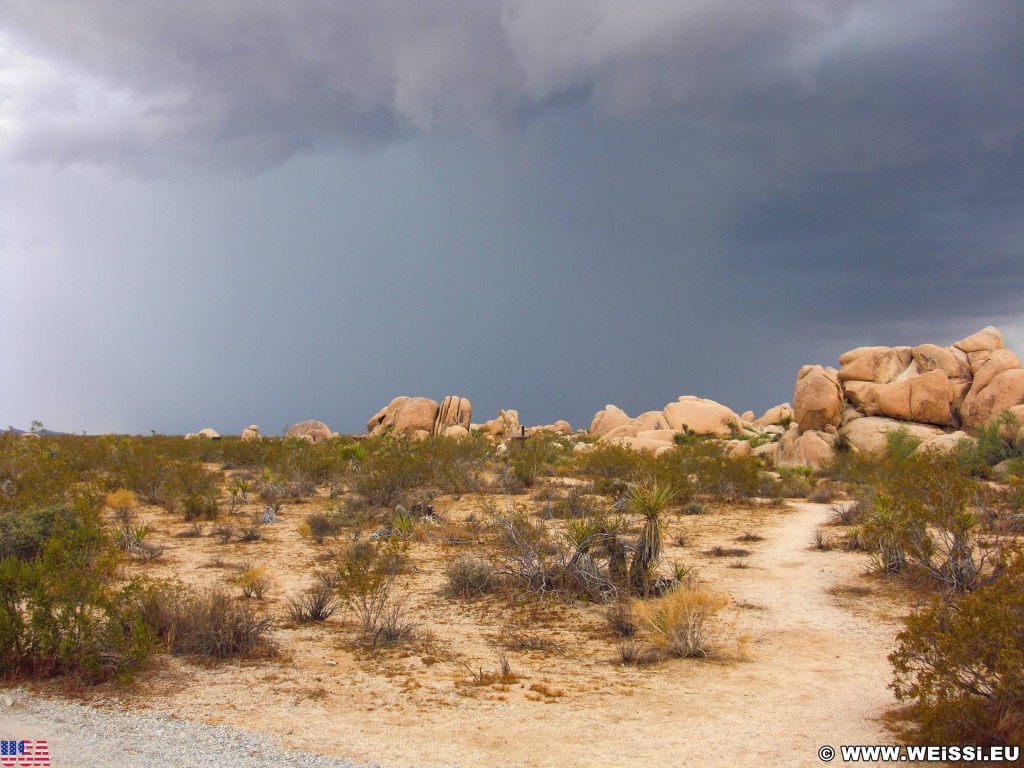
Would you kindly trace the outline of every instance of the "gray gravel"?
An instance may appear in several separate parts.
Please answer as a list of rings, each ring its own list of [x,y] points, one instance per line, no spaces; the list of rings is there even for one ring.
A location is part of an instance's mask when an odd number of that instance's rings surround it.
[[[0,690],[0,739],[46,739],[53,768],[105,767],[116,768],[182,768],[194,766],[205,768],[268,768],[282,766],[301,766],[311,768],[366,768],[353,762],[279,747],[266,738],[225,726],[212,726],[149,713],[127,713],[93,708],[81,704],[40,698],[20,689]]]

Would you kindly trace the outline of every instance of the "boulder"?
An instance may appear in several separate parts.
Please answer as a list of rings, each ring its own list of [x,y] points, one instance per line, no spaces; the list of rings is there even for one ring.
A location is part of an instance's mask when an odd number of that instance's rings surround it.
[[[212,439],[219,440],[220,436],[216,431],[211,428],[204,428],[195,433],[189,433],[185,435],[185,440],[200,439]]]
[[[925,425],[879,417],[865,417],[848,423],[840,429],[840,436],[848,442],[856,451],[881,457],[887,453],[888,445],[887,436],[890,431],[905,427],[910,436],[923,441],[943,433],[941,429]]]
[[[877,385],[877,410],[881,415],[899,420],[933,424],[946,427],[952,423],[952,407],[954,391],[945,373],[937,369],[928,373],[882,385]]]
[[[843,392],[835,371],[819,365],[803,366],[798,375],[794,395],[795,419],[801,431],[821,431],[828,423],[838,427],[842,423],[843,403]]]
[[[488,421],[483,424],[481,428],[484,434],[495,439],[508,439],[521,433],[519,420],[518,411],[510,409],[508,410],[499,410],[499,414],[497,418]]]
[[[333,433],[323,422],[312,420],[308,420],[295,424],[286,431],[285,436],[291,438],[298,438],[307,439],[311,442],[316,443],[331,437]]]
[[[395,398],[384,408],[379,411],[368,421],[366,426],[367,432],[374,436],[383,434],[393,427],[395,417],[398,411],[411,398],[404,396],[400,396]]]
[[[1005,370],[996,375],[986,387],[976,394],[972,392],[965,402],[961,415],[964,427],[970,431],[974,430],[998,417],[1002,411],[1024,403],[1024,369]]]
[[[931,437],[925,440],[915,449],[914,454],[919,456],[929,454],[935,456],[945,456],[954,453],[957,449],[960,442],[965,440],[973,442],[973,438],[969,437],[965,432],[959,431],[948,434],[943,434]]]
[[[927,373],[933,371],[942,371],[949,378],[962,378],[969,375],[969,367],[965,356],[961,357],[955,353],[955,348],[949,347],[942,347],[932,344],[923,344],[912,348],[913,359],[921,373]]]
[[[674,430],[668,429],[655,429],[653,430],[647,430],[640,432],[635,437],[647,440],[657,440],[669,444],[675,445],[675,438],[678,433]]]
[[[669,428],[668,422],[664,418],[661,411],[647,411],[634,418],[630,423],[637,433],[649,430],[665,429]]]
[[[780,468],[809,467],[818,471],[831,462],[835,454],[834,447],[834,436],[816,431],[807,431],[802,433],[795,427],[786,432],[779,444],[775,456],[775,466]]]
[[[690,396],[681,396],[678,401],[667,405],[662,412],[663,418],[669,428],[675,430],[688,430],[697,435],[725,438],[732,437],[740,428],[740,417],[729,408],[713,400]]]
[[[746,458],[750,456],[752,452],[751,443],[746,440],[731,440],[726,443],[725,454],[728,458],[735,459]]]
[[[608,404],[604,409],[596,413],[590,427],[590,434],[597,437],[601,437],[612,430],[625,425],[631,421],[630,417],[621,409],[614,405]]]
[[[456,424],[446,427],[443,433],[443,436],[451,438],[460,439],[468,438],[470,435],[470,431],[464,426]]]
[[[874,347],[860,347],[842,354],[839,359],[841,367],[837,375],[840,381],[863,381],[883,383],[893,382],[907,367],[913,358],[909,347],[892,347],[876,346]]]
[[[673,450],[674,446],[671,444],[659,439],[655,439],[639,437],[618,437],[605,442],[607,442],[640,451],[652,453],[656,455],[660,455],[666,451]]]
[[[448,427],[457,425],[470,430],[472,408],[469,399],[456,396],[446,396],[440,404],[433,430],[433,434],[443,435]]]
[[[761,417],[754,420],[754,424],[759,427],[770,426],[785,426],[792,422],[794,418],[793,407],[788,403],[784,403],[768,409]]]
[[[255,441],[259,441],[261,438],[258,425],[250,425],[241,433],[241,440],[245,442]]]
[[[882,385],[874,382],[849,381],[844,384],[843,390],[845,398],[863,415],[874,416],[879,415],[879,395]]]
[[[567,436],[572,434],[572,429],[568,422],[560,420],[552,424],[535,426],[527,428],[526,432],[527,436],[540,433],[547,433],[562,436]]]
[[[748,423],[753,423],[756,417],[753,411],[748,410],[739,415],[742,421]]]
[[[556,420],[551,426],[556,433],[563,436],[570,436],[573,432],[571,425],[567,420]]]
[[[1021,361],[1015,353],[1007,349],[999,349],[992,352],[990,356],[979,368],[972,381],[968,397],[978,393],[990,384],[993,379],[1002,372],[1021,368]]]
[[[393,430],[396,434],[411,436],[415,433],[421,431],[432,434],[438,417],[439,405],[436,401],[425,397],[412,397],[405,401],[397,410],[394,415]]]
[[[751,450],[751,455],[755,457],[763,459],[766,465],[770,467],[774,467],[779,445],[776,443],[768,443],[756,447]]]
[[[992,326],[988,326],[974,334],[954,343],[953,346],[967,354],[982,352],[991,352],[998,349],[1003,349],[1005,345],[1003,339],[999,330]]]

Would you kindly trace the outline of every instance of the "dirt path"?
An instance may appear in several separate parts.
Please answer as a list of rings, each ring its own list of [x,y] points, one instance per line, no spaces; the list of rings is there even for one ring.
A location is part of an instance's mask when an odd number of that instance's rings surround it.
[[[675,660],[649,668],[624,667],[613,662],[614,646],[604,644],[600,654],[569,653],[535,660],[521,691],[461,691],[452,676],[465,673],[431,666],[431,680],[417,657],[407,659],[422,675],[414,686],[406,675],[376,675],[339,647],[335,632],[325,627],[312,653],[293,656],[286,664],[227,666],[206,670],[183,667],[174,689],[145,700],[151,711],[264,733],[272,743],[393,767],[554,766],[561,768],[611,768],[615,766],[821,766],[816,753],[822,745],[892,742],[877,718],[892,704],[887,657],[895,642],[894,606],[876,594],[863,575],[865,560],[860,554],[812,551],[809,547],[814,529],[830,515],[824,505],[797,504],[793,509],[752,518],[741,510],[694,519],[694,541],[680,551],[697,558],[701,581],[732,596],[733,607],[718,631],[724,657],[718,660]],[[710,545],[732,542],[750,525],[764,540],[741,545],[750,550],[743,568],[730,567],[735,559],[699,555]],[[547,674],[565,690],[555,697],[530,696],[528,685],[544,682]],[[525,672],[528,658],[515,660]],[[303,697],[311,684],[316,697]]]

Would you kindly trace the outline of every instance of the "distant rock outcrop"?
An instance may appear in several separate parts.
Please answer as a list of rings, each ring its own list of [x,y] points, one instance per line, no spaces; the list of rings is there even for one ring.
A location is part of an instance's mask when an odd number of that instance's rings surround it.
[[[185,440],[200,439],[221,440],[221,435],[211,428],[204,428],[195,433],[189,433],[184,436]]]
[[[399,396],[375,414],[366,424],[367,431],[372,437],[390,433],[407,437],[423,437],[434,435],[463,436],[463,432],[468,435],[471,423],[471,402],[466,398],[455,396],[446,396],[440,404],[430,398]]]
[[[244,442],[260,441],[261,437],[258,425],[250,425],[241,433],[241,440]]]
[[[285,434],[286,437],[304,439],[314,443],[318,443],[335,435],[325,423],[314,420],[307,420],[294,425],[287,430]]]

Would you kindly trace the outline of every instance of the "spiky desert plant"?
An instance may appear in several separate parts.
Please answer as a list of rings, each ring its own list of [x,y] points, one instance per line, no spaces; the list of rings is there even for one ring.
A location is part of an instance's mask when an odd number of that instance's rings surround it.
[[[650,585],[651,576],[661,557],[662,543],[660,516],[674,498],[674,492],[669,488],[654,484],[645,486],[638,486],[631,488],[627,495],[627,509],[643,517],[644,523],[637,541],[633,558],[630,567],[630,584],[633,590],[639,594],[646,594]]]

